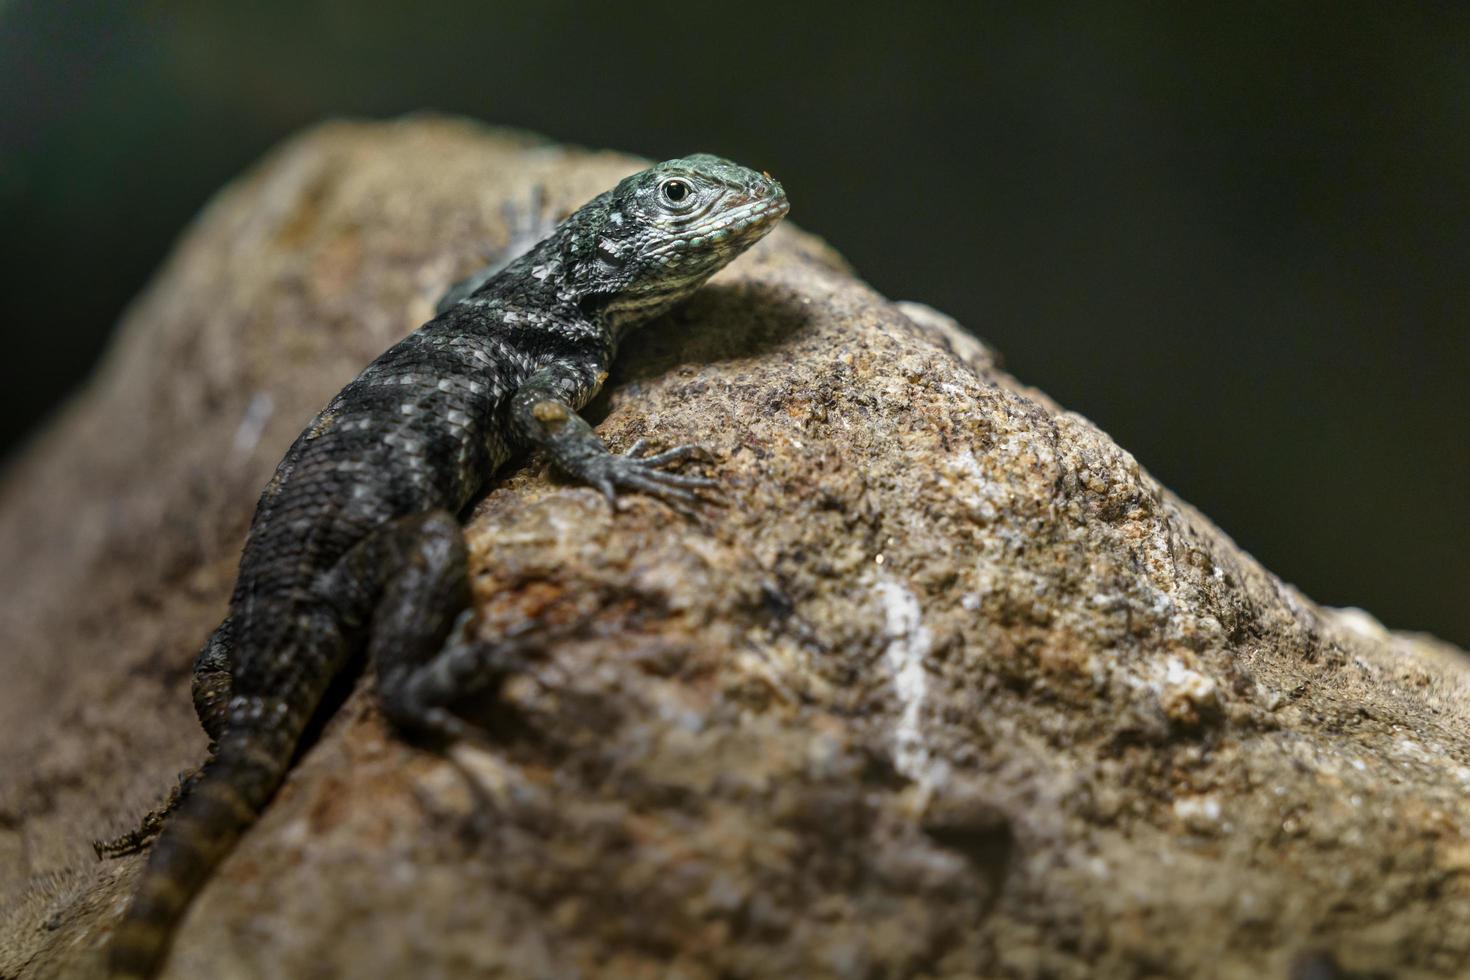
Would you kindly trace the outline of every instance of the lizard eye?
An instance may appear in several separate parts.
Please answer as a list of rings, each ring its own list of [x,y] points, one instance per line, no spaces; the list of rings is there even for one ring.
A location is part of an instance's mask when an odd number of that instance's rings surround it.
[[[694,195],[693,187],[685,180],[677,178],[671,178],[664,181],[660,186],[660,194],[665,203],[676,208],[686,207],[691,202]]]

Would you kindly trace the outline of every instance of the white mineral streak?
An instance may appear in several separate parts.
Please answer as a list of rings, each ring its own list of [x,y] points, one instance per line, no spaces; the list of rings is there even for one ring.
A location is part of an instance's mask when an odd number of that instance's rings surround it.
[[[274,403],[272,397],[267,392],[257,392],[251,398],[235,432],[232,444],[232,450],[236,456],[247,456],[258,445],[267,424],[274,412]]]
[[[946,768],[943,763],[933,759],[923,734],[922,717],[928,694],[928,680],[925,663],[932,641],[931,633],[923,624],[921,606],[911,590],[885,575],[874,586],[882,604],[885,616],[884,636],[887,641],[883,658],[892,675],[894,690],[901,709],[894,735],[895,748],[894,767],[926,792],[942,781]]]

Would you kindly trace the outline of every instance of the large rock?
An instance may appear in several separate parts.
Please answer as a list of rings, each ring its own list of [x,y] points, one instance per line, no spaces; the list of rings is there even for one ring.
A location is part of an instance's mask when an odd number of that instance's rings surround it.
[[[696,523],[634,496],[613,513],[594,492],[557,482],[535,461],[499,482],[466,518],[485,638],[533,619],[548,636],[545,652],[466,713],[488,726],[488,742],[437,755],[397,739],[361,688],[350,695],[186,918],[169,976],[842,977],[1131,977],[1452,976],[1470,964],[1470,676],[1460,653],[1427,638],[1388,633],[1367,615],[1321,609],[1269,574],[1092,425],[996,370],[985,350],[934,312],[879,297],[820,242],[788,225],[630,345],[595,416],[610,443],[699,441],[712,449],[728,502]],[[318,407],[376,353],[428,317],[436,293],[508,239],[502,205],[530,202],[541,185],[554,209],[569,210],[638,165],[453,121],[325,125],[290,143],[213,202],[130,313],[102,372],[12,468],[0,499],[6,683],[0,687],[0,976],[92,975],[142,859],[97,863],[88,839],[125,830],[205,748],[186,696],[191,656],[223,608],[254,497],[285,447]]]

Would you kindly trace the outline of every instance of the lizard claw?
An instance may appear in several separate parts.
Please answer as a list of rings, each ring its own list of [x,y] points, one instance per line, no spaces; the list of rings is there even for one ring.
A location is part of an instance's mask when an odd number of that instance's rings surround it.
[[[669,471],[666,467],[695,457],[710,458],[709,452],[696,445],[683,445],[652,455],[645,455],[649,445],[647,439],[637,439],[623,454],[603,456],[589,482],[603,493],[610,501],[614,501],[618,490],[636,491],[656,498],[687,515],[692,514],[692,508],[707,501],[693,491],[698,490],[717,490],[721,485],[718,480],[703,476]]]
[[[95,839],[90,842],[98,860],[121,857],[136,853],[144,849],[162,830],[166,819],[178,806],[187,795],[202,773],[197,769],[179,773],[178,781],[163,804],[155,808],[143,817],[138,827],[111,839]]]

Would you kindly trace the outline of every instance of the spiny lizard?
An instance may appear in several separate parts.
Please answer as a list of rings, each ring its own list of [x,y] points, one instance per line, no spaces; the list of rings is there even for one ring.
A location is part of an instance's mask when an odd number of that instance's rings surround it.
[[[363,643],[375,668],[377,698],[386,717],[404,730],[457,738],[466,727],[446,706],[488,680],[485,648],[455,639],[469,614],[466,547],[456,514],[518,448],[540,449],[561,470],[613,498],[621,490],[640,491],[684,507],[712,480],[667,469],[697,453],[690,445],[647,456],[641,441],[621,455],[612,453],[577,412],[598,392],[624,333],[672,307],[773,228],[789,208],[782,187],[768,176],[703,153],[662,163],[625,179],[572,214],[533,249],[501,268],[474,275],[446,294],[437,316],[380,356],[330,402],[288,450],[259,501],[242,556],[229,613],[196,659],[193,692],[196,711],[213,744],[210,758],[138,832],[97,847],[100,855],[133,850],[162,827],[110,949],[110,969],[116,977],[150,977],[161,967],[177,923],[208,877],[273,797],[329,685]]]

